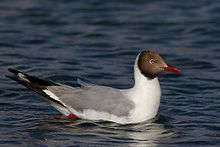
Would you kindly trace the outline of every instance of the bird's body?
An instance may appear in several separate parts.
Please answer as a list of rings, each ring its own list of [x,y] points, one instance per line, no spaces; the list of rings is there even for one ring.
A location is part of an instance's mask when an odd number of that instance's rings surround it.
[[[104,120],[111,121],[123,124],[134,123],[138,123],[153,118],[157,113],[159,108],[160,102],[160,98],[161,94],[160,85],[158,79],[154,74],[158,74],[156,73],[150,72],[150,78],[146,76],[142,69],[139,65],[146,64],[141,61],[139,55],[135,61],[134,70],[134,77],[135,83],[133,87],[129,89],[118,89],[110,87],[91,84],[85,83],[82,82],[80,87],[72,87],[49,81],[43,80],[33,76],[26,74],[14,69],[8,69],[15,75],[9,77],[41,95],[53,106],[59,111],[63,114],[68,116],[72,114],[78,118],[93,120]]]

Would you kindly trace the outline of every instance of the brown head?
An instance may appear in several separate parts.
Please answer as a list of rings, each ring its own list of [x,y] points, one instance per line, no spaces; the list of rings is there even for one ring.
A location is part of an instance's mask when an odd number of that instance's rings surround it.
[[[167,65],[162,57],[157,53],[153,51],[145,50],[146,51],[142,51],[139,56],[138,61],[137,60],[138,67],[141,73],[145,76],[151,79],[152,79],[158,76],[159,73],[163,71],[172,72],[178,75],[180,74],[180,70],[174,67]]]

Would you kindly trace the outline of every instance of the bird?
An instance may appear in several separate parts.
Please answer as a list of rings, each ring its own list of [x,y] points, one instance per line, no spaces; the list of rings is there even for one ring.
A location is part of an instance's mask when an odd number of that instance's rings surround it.
[[[158,77],[161,72],[171,72],[180,75],[181,71],[177,68],[173,66],[168,65],[162,57],[156,52],[152,50],[145,49],[140,52],[137,56],[135,60],[134,67],[134,84],[131,88],[125,89],[121,89],[105,86],[92,84],[81,80],[78,82],[80,86],[74,87],[55,82],[50,80],[46,80],[20,71],[15,68],[10,68],[7,70],[11,73],[5,76],[28,88],[42,96],[49,104],[57,109],[63,115],[67,118],[74,119],[82,119],[94,121],[107,121],[114,122],[120,124],[134,124],[143,122],[152,119],[157,115],[160,103],[161,95],[161,90],[159,82]]]

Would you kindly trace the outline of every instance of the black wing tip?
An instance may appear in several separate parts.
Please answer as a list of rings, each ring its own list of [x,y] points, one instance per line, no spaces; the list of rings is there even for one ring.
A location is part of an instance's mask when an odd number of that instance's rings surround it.
[[[9,78],[19,83],[32,90],[46,98],[51,102],[58,104],[61,106],[66,108],[66,107],[62,102],[58,101],[50,96],[51,95],[46,94],[43,90],[48,86],[58,86],[58,84],[51,81],[49,81],[37,78],[37,77],[26,74],[14,68],[8,68],[8,71],[13,74],[6,74],[5,77]],[[25,80],[20,78],[19,76],[19,72],[20,73],[25,76],[25,78],[30,82],[25,81]]]
[[[8,71],[12,73],[17,74],[21,72],[14,68],[8,68]]]
[[[16,80],[21,79],[19,77],[19,73],[25,76],[25,77],[28,75],[20,71],[15,68],[8,68],[8,70],[10,73],[5,75],[5,77],[15,80],[18,79]]]
[[[14,75],[14,76],[18,76],[19,73],[23,75],[28,77],[29,75],[26,74],[20,71],[15,68],[8,68],[8,71]],[[10,76],[10,75],[9,74],[9,76]],[[6,75],[6,77],[7,77],[7,76]]]
[[[8,71],[11,72],[7,74],[5,74],[5,77],[9,78],[13,80],[17,80],[18,79],[17,76],[19,72],[17,69],[13,68],[8,68]],[[12,73],[13,74],[9,74],[11,73]]]
[[[38,77],[27,74],[20,71],[15,68],[8,68],[8,70],[11,74],[12,72],[12,75],[5,75],[6,77],[16,81],[21,80],[24,80],[22,79],[21,79],[19,73],[25,76],[23,77],[28,80],[30,83],[40,86],[58,86],[60,85],[56,83],[49,80],[46,80],[39,78]]]

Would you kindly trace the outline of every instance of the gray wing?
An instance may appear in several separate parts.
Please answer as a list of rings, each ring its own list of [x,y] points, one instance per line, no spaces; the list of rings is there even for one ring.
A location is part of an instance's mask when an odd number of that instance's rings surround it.
[[[77,111],[82,111],[88,109],[97,110],[95,111],[105,112],[113,114],[117,116],[125,116],[129,115],[129,111],[133,109],[134,105],[133,102],[126,98],[119,90],[109,87],[101,86],[97,86],[83,82],[81,82],[82,88],[75,88],[50,81],[49,81],[33,76],[27,74],[12,68],[7,69],[13,74],[11,75],[5,75],[13,80],[14,80],[28,88],[43,96],[47,100],[55,106],[59,105],[59,108],[71,112],[67,107],[71,107]]]
[[[113,114],[117,116],[128,116],[130,111],[134,106],[133,102],[128,99],[117,89],[111,88],[112,87],[100,86],[91,86],[79,88],[75,88],[64,85],[59,85],[61,86],[48,86],[47,89],[53,93],[66,105],[71,107],[77,111],[82,111],[88,109],[97,110],[95,111],[105,112]]]

